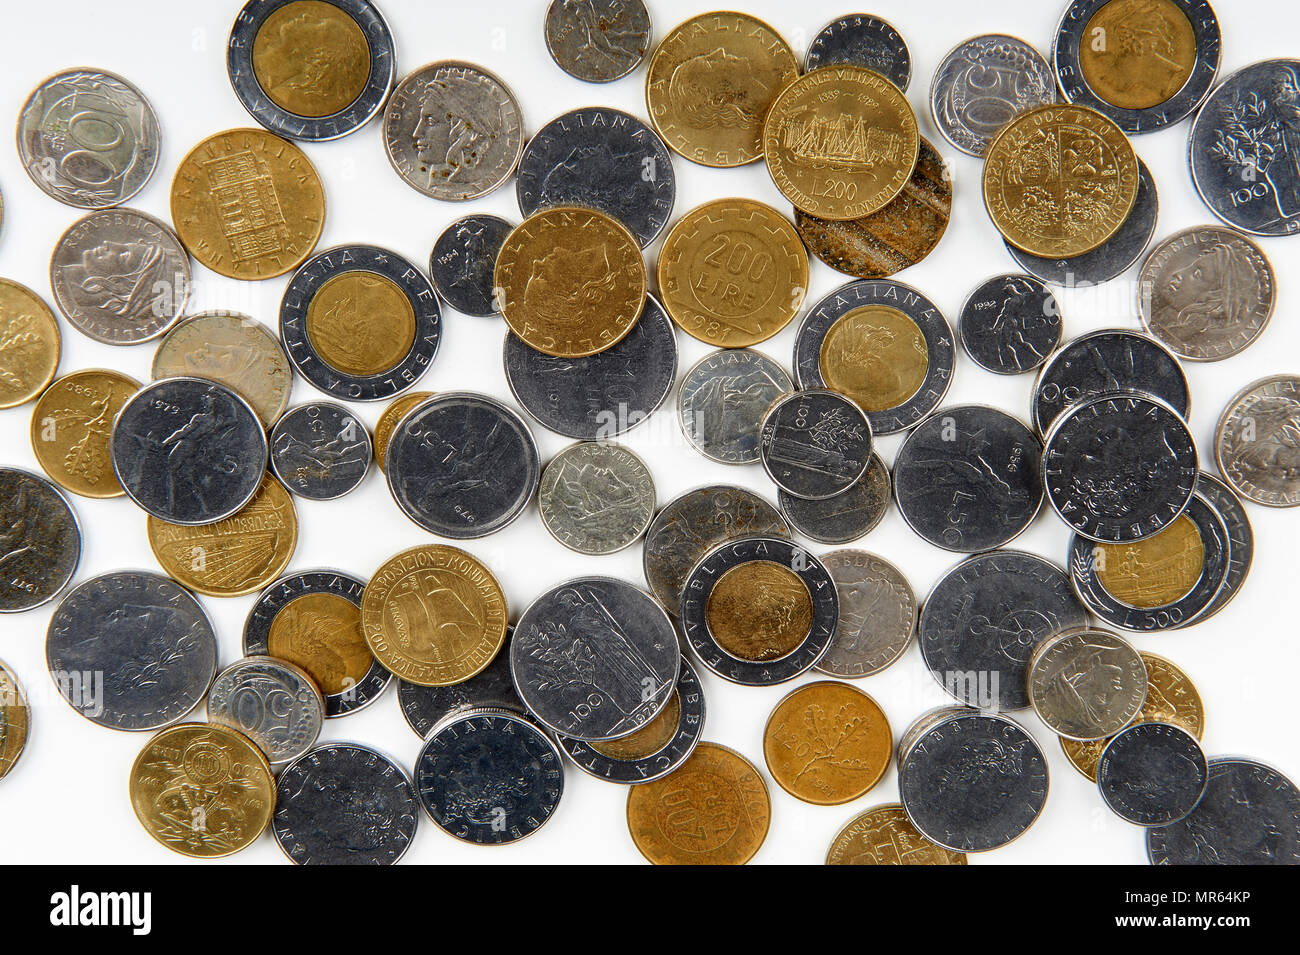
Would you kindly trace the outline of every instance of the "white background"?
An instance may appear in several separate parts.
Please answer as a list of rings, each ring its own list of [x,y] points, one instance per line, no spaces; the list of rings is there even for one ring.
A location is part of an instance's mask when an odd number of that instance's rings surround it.
[[[46,0],[6,10],[7,45],[0,89],[0,122],[12,122],[31,89],[51,73],[75,66],[96,66],[124,75],[150,97],[164,140],[156,173],[131,205],[167,220],[169,188],[177,163],[197,141],[222,129],[254,125],[228,86],[224,45],[240,3],[161,0]],[[0,786],[0,838],[6,862],[181,862],[139,828],[127,799],[128,769],[148,735],[110,731],[84,720],[54,694],[43,662],[48,607],[0,618],[0,653],[33,699],[32,730],[24,757]],[[1255,563],[1240,598],[1211,621],[1182,632],[1134,637],[1137,647],[1170,657],[1192,677],[1206,702],[1208,752],[1251,754],[1300,779],[1293,696],[1300,653],[1295,614],[1300,512],[1248,506],[1256,537]],[[908,95],[926,137],[953,161],[956,196],[951,224],[934,254],[897,277],[927,293],[953,323],[967,292],[992,274],[1017,270],[984,212],[979,193],[980,164],[939,138],[927,109],[930,78],[945,53],[967,37],[995,31],[1017,35],[1047,54],[1064,2],[875,0],[864,6],[895,24],[910,46],[914,67]],[[530,131],[571,108],[604,104],[645,116],[644,68],[613,84],[587,85],[562,73],[549,59],[542,37],[543,0],[380,0],[397,43],[399,76],[431,61],[453,57],[484,64],[514,87]],[[452,219],[475,210],[519,220],[512,182],[476,203],[442,203],[414,192],[397,177],[385,158],[378,121],[336,142],[303,146],[324,179],[328,209],[322,246],[357,242],[387,245],[425,268],[434,239]],[[423,818],[407,862],[639,862],[624,823],[625,791],[568,767],[561,808],[540,832],[512,848],[479,848],[460,843]],[[1043,816],[1028,834],[1007,848],[971,857],[971,863],[1137,863],[1145,861],[1142,832],[1108,813],[1092,785],[1069,766],[1052,734],[1028,711],[1020,716],[1048,755],[1052,789]],[[399,514],[377,469],[357,492],[335,502],[297,502],[301,536],[290,571],[330,565],[366,578],[392,553],[433,539]],[[1190,422],[1208,468],[1214,423],[1228,399],[1244,384],[1269,374],[1300,371],[1299,237],[1259,240],[1279,275],[1276,315],[1261,339],[1243,354],[1218,364],[1186,366],[1194,396]],[[644,586],[639,545],[611,557],[580,557],[550,539],[532,506],[514,525],[467,547],[495,570],[515,617],[537,593],[570,576],[608,573]],[[81,213],[44,195],[29,181],[10,146],[0,149],[4,218],[0,241],[0,275],[25,283],[51,301],[47,261],[56,239]],[[683,442],[672,396],[662,411],[623,439],[651,465],[661,502],[703,483],[736,482],[776,498],[760,467],[731,467],[706,461]],[[898,799],[893,767],[874,790],[850,805],[824,808],[801,804],[770,782],[773,826],[756,862],[819,863],[841,824],[868,807]],[[447,312],[441,352],[419,389],[476,389],[511,400],[501,365],[502,322]],[[1260,59],[1300,55],[1295,43],[1300,18],[1293,0],[1234,0],[1217,4],[1224,36],[1221,75]],[[118,568],[158,569],[145,540],[145,516],[127,498],[97,501],[74,497],[86,541],[77,581]],[[1160,198],[1158,238],[1213,219],[1194,192],[1186,166],[1186,123],[1132,140],[1156,179]],[[763,723],[778,699],[802,681],[768,689],[736,687],[704,673],[709,712],[704,737],[737,748],[761,768]],[[730,195],[754,197],[790,214],[761,163],[739,169],[708,169],[674,156],[678,193],[673,219],[703,201]],[[914,645],[892,669],[857,683],[880,701],[897,735],[924,709],[950,701],[928,674]],[[894,509],[860,545],[901,567],[921,598],[957,558],[917,539]],[[419,747],[390,689],[367,710],[326,724],[324,740],[357,740],[383,749],[410,770]],[[1131,271],[1104,287],[1060,296],[1067,338],[1107,325],[1137,328]],[[196,264],[197,309],[221,306],[247,312],[274,328],[286,277],[248,284],[218,277]],[[774,24],[801,58],[807,41],[828,20],[848,11],[848,0],[742,0],[737,6]],[[986,401],[1026,418],[1033,375],[1003,378],[983,371],[960,353],[949,402]],[[121,348],[96,344],[65,323],[61,372],[107,365],[147,381],[153,344]],[[217,627],[222,667],[237,659],[250,598],[200,598]],[[0,462],[38,470],[28,443],[30,405],[0,412]],[[1015,545],[1062,562],[1069,535],[1047,508]],[[702,7],[697,0],[649,0],[655,39]],[[270,835],[230,861],[285,864]],[[789,369],[796,323],[760,347]],[[847,279],[812,259],[812,301]],[[710,349],[680,332],[680,375]],[[569,442],[535,425],[544,460]],[[323,397],[299,378],[293,402]],[[881,439],[880,452],[891,462],[901,436]],[[380,405],[352,406],[372,426]]]

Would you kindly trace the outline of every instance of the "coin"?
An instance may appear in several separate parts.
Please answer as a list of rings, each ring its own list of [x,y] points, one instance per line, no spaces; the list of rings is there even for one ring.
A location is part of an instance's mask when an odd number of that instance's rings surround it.
[[[655,513],[656,498],[653,477],[645,462],[632,451],[619,445],[597,442],[583,442],[564,449],[551,460],[542,473],[538,489],[538,505],[543,524],[554,537],[571,550],[590,555],[613,553],[628,546],[647,529]]]
[[[626,582],[608,577],[581,577],[556,585],[537,597],[518,620],[510,650],[511,670],[517,691],[531,713],[545,726],[565,736],[589,742],[627,737],[658,715],[672,696],[680,669],[681,655],[675,628],[664,610],[647,594]]]
[[[1208,767],[1206,757],[1197,738],[1180,727],[1158,722],[1142,722],[1125,728],[1108,742],[1097,767],[1098,786],[1104,801],[1119,817],[1143,827],[1165,826],[1186,817],[1201,799],[1207,785]]]
[[[522,215],[529,216],[546,207],[580,207],[601,212],[623,224],[636,238],[641,247],[645,247],[662,231],[671,213],[676,191],[675,176],[669,151],[656,132],[637,117],[609,107],[588,107],[567,112],[546,123],[531,137],[522,154],[516,176],[516,193]]]
[[[160,150],[159,128],[152,106],[138,89],[119,76],[97,69],[72,69],[47,78],[30,94],[19,115],[17,135],[19,158],[34,183],[48,195],[68,205],[91,209],[110,207],[127,201],[142,189],[154,171]]]
[[[1093,251],[1118,233],[1135,204],[1139,177],[1136,155],[1124,134],[1108,117],[1079,105],[1040,106],[1018,116],[999,132],[986,151],[982,183],[986,210],[998,231],[1014,246],[1039,257],[1065,258]],[[1087,195],[1086,202],[1075,197]]]
[[[113,470],[109,456],[109,443],[112,423],[119,409],[140,387],[138,382],[115,371],[91,369],[71,373],[58,379],[43,392],[33,408],[30,429],[32,447],[38,463],[61,488],[87,497],[102,498],[121,496],[124,492]]]
[[[0,467],[0,564],[5,569],[0,581],[0,613],[24,611],[43,605],[60,592],[72,578],[81,555],[82,538],[76,515],[67,499],[51,482],[35,474],[13,467]]]
[[[643,0],[552,0],[547,10],[544,28],[546,46],[553,60],[564,72],[586,82],[603,83],[619,79],[634,70],[645,57],[650,43],[651,21]]]
[[[983,368],[997,374],[1019,374],[1039,367],[1060,344],[1062,333],[1061,314],[1055,297],[1043,282],[1030,276],[1007,274],[988,279],[973,291],[962,306],[959,328],[963,347],[970,358]]]
[[[646,300],[647,286],[645,263],[635,237],[620,223],[601,212],[575,207],[551,207],[529,216],[508,235],[497,258],[494,278],[500,310],[511,331],[531,347],[553,357],[578,358],[605,351],[627,336],[635,325]]]
[[[147,572],[115,571],[81,582],[60,601],[49,621],[46,640],[46,665],[58,691],[78,713],[100,726],[127,731],[157,730],[185,716],[203,699],[216,672],[217,642],[213,628],[201,605],[187,590],[165,577]]]
[[[398,862],[410,845],[419,825],[419,805],[410,779],[400,765],[372,748],[356,744],[334,742],[315,748],[286,767],[277,779],[272,830],[282,851],[293,863],[328,865],[384,865]]]
[[[210,721],[236,729],[255,743],[272,763],[287,762],[304,754],[313,746],[321,730],[324,717],[324,704],[321,694],[307,673],[291,663],[269,657],[246,657],[219,673],[208,692],[208,717]]]
[[[171,187],[171,217],[180,240],[197,261],[219,274],[238,279],[253,280],[277,276],[295,269],[310,255],[322,233],[325,214],[325,198],[321,179],[307,156],[295,145],[261,129],[233,129],[212,135],[198,144],[181,160]]]
[[[96,341],[118,345],[136,344],[162,335],[182,313],[190,292],[191,269],[188,255],[177,236],[163,222],[137,211],[125,208],[94,211],[73,224],[56,243],[50,260],[50,281],[57,305],[75,328]]]
[[[1103,630],[1077,629],[1037,643],[1029,662],[1028,693],[1033,708],[1049,729],[1063,737],[1078,740],[1099,740],[1111,737],[1137,716],[1144,702],[1148,679],[1145,663],[1136,650],[1118,636]]]
[[[638,850],[653,864],[740,865],[750,861],[761,847],[770,826],[771,802],[765,781],[756,768],[740,754],[716,743],[702,742],[680,768],[657,780],[629,788],[627,807],[628,829]]]
[[[798,76],[798,65],[792,50],[771,26],[749,15],[729,11],[700,14],[676,26],[665,35],[650,58],[646,79],[647,111],[657,130],[670,147],[688,159],[707,166],[728,167],[754,162],[763,155],[762,129],[764,117],[779,91]]]
[[[268,655],[293,663],[307,672],[324,696],[326,719],[343,716],[365,707],[381,694],[393,676],[374,658],[362,633],[360,609],[365,582],[338,571],[312,570],[293,573],[274,582],[259,594],[246,620],[243,632],[243,651],[247,656]]]
[[[295,406],[279,418],[270,434],[270,461],[272,469],[289,490],[310,500],[330,500],[343,496],[360,485],[369,469],[372,453],[371,438],[366,428],[347,408],[332,402],[319,401]]]
[[[853,818],[837,833],[827,853],[826,865],[967,865],[966,855],[935,845],[912,825],[901,804],[888,804],[870,809]]]
[[[0,780],[7,776],[23,753],[29,733],[30,710],[21,685],[4,663],[0,661]]]
[[[499,314],[494,288],[494,272],[496,259],[505,240],[514,227],[510,222],[497,216],[479,213],[456,219],[439,236],[430,255],[429,272],[440,298],[452,308],[465,314],[482,317]]]
[[[886,560],[864,551],[844,549],[823,554],[820,558],[833,579],[838,603],[838,618],[830,646],[814,666],[818,671],[843,678],[859,678],[879,672],[894,663],[909,646],[916,623],[917,603],[909,583],[899,570]]]
[[[1300,504],[1300,453],[1294,436],[1300,425],[1300,376],[1277,375],[1256,381],[1243,389],[1229,401],[1216,426],[1214,440],[1216,462],[1224,478],[1234,491],[1254,503],[1275,507],[1288,507]]]
[[[961,151],[974,156],[984,156],[990,144],[1002,128],[1025,111],[1055,102],[1056,79],[1049,64],[1036,49],[1018,38],[995,34],[979,36],[964,41],[946,55],[935,72],[930,89],[930,108],[936,126],[946,139]]]
[[[1218,479],[1202,471],[1198,476],[1196,493],[1215,513],[1224,524],[1228,541],[1228,559],[1225,580],[1201,618],[1206,619],[1225,607],[1241,589],[1252,564],[1254,552],[1254,535],[1244,507],[1234,491]]]
[[[394,42],[387,24],[371,2],[361,0],[249,0],[236,17],[227,46],[227,70],[234,92],[255,120],[273,132],[291,139],[322,141],[344,136],[368,122],[380,109],[394,84]]]
[[[1105,556],[1100,560],[1094,559],[1098,582],[1113,596],[1132,606],[1147,608],[1165,606],[1186,595],[1203,575],[1206,555],[1206,545],[1195,521],[1186,512],[1159,534],[1126,544],[1096,544],[1094,557]]]
[[[519,414],[490,396],[452,391],[427,399],[405,415],[395,428],[385,455],[387,483],[396,503],[413,522],[436,535],[456,539],[470,539],[488,535],[512,523],[530,502],[539,481],[539,454],[530,429]]]
[[[8,408],[20,405],[39,395],[53,379],[58,366],[61,352],[61,338],[56,318],[48,306],[35,292],[12,280],[0,278],[0,408]]]
[[[402,680],[398,680],[398,699],[403,715],[411,729],[423,739],[432,729],[457,712],[478,709],[510,710],[525,714],[526,709],[515,690],[510,670],[509,647],[514,629],[509,627],[505,642],[489,665],[474,676],[458,683],[444,686],[423,686]]]
[[[731,198],[711,201],[688,211],[673,227],[665,239],[658,258],[657,275],[663,304],[675,323],[692,336],[711,345],[728,348],[750,346],[774,336],[796,316],[807,292],[809,276],[807,253],[797,233],[785,217],[767,205],[750,199]]]
[[[845,492],[864,475],[872,452],[872,434],[869,421],[859,406],[841,394],[828,390],[806,390],[783,396],[773,403],[762,419],[759,444],[762,463],[767,474],[780,489],[794,496],[811,500],[827,499]]]
[[[502,79],[478,65],[454,60],[429,63],[404,78],[389,96],[383,119],[383,142],[392,167],[407,184],[428,197],[449,201],[465,201],[486,195],[504,183],[516,167],[524,142],[522,113],[517,99]]]
[[[750,464],[760,462],[759,433],[763,415],[772,402],[794,389],[789,377],[779,364],[760,352],[740,348],[714,350],[694,365],[684,376],[678,392],[679,421],[687,439],[696,450],[712,460],[728,464]]]
[[[869,69],[885,77],[902,91],[906,91],[912,73],[912,64],[908,48],[902,37],[892,25],[879,17],[866,14],[849,14],[831,21],[816,34],[809,44],[804,59],[805,72],[832,65],[853,65]]]
[[[843,492],[828,498],[813,500],[796,497],[783,490],[778,491],[778,504],[782,514],[799,533],[821,543],[834,544],[848,543],[864,536],[877,526],[888,508],[891,498],[891,480],[888,468],[878,454],[872,451],[864,475]]]
[[[874,435],[892,434],[912,427],[937,407],[950,386],[956,353],[951,330],[940,310],[916,289],[893,280],[861,280],[843,285],[814,304],[799,326],[794,348],[795,383],[802,389],[829,388],[854,400],[866,414]]]

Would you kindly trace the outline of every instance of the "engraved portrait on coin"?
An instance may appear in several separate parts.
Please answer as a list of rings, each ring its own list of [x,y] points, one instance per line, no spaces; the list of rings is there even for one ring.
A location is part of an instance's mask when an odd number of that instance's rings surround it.
[[[1034,710],[1052,731],[1063,737],[1079,740],[1095,740],[1112,736],[1129,723],[1141,711],[1148,685],[1146,666],[1139,653],[1121,638],[1105,630],[1077,629],[1050,638],[1037,645],[1030,660],[1028,679],[1028,695]]]
[[[917,618],[917,600],[908,581],[896,567],[878,556],[861,550],[843,549],[820,555],[833,580],[838,600],[838,617],[831,645],[814,666],[818,671],[843,678],[858,678],[880,672],[898,660],[910,645]]]
[[[584,442],[565,448],[553,458],[542,473],[538,489],[539,512],[548,531],[567,547],[580,553],[595,555],[613,553],[628,546],[644,532],[654,515],[656,503],[655,487],[651,471],[637,454],[614,443]]]
[[[793,389],[789,376],[780,365],[760,352],[742,348],[716,350],[703,358],[686,373],[679,388],[678,397],[679,422],[689,442],[707,458],[727,464],[751,464],[760,461],[759,434],[763,415],[772,402]]]
[[[1276,507],[1288,507],[1300,504],[1300,376],[1277,375],[1253,383],[1240,391],[1225,407],[1215,430],[1215,456],[1221,473],[1234,490],[1251,502]]]
[[[1140,722],[1122,730],[1108,742],[1097,765],[1097,783],[1103,799],[1118,816],[1134,824],[1147,827],[1167,826],[1187,816],[1201,800],[1207,784],[1208,768],[1205,753],[1196,737],[1183,728],[1160,722]]]

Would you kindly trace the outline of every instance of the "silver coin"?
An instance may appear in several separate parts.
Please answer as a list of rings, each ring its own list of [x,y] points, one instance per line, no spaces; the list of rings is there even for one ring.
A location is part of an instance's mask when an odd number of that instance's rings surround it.
[[[1115,735],[1137,716],[1145,700],[1148,684],[1146,665],[1138,651],[1112,632],[1094,629],[1083,629],[1060,634],[1038,644],[1031,657],[1028,674],[1028,695],[1035,712],[1052,731],[1065,738],[1076,740],[1103,740]]]
[[[911,77],[912,65],[909,50],[903,38],[891,24],[881,18],[867,14],[848,14],[831,21],[817,33],[809,44],[804,61],[804,72],[831,65],[852,65],[867,68],[885,77],[902,91],[906,91]]]
[[[372,441],[366,426],[346,408],[333,402],[319,401],[295,406],[279,418],[270,434],[270,462],[273,471],[289,490],[307,499],[326,500],[338,498],[359,486],[368,471],[372,455]]]
[[[306,672],[289,662],[269,657],[246,657],[219,673],[208,691],[208,720],[240,731],[259,747],[273,764],[295,759],[311,749],[319,735],[324,721],[324,701],[314,682]]]
[[[768,475],[779,488],[794,496],[812,500],[826,499],[844,493],[864,475],[872,452],[872,434],[870,422],[860,407],[850,399],[830,390],[804,390],[782,397],[773,403],[762,419],[759,442],[762,464]]]
[[[25,611],[45,604],[62,591],[74,574],[81,556],[82,536],[75,512],[66,496],[51,481],[25,470],[0,466],[0,567],[4,568],[0,581],[0,613]]]
[[[1252,565],[1254,552],[1254,537],[1249,518],[1241,501],[1233,490],[1217,478],[1203,471],[1198,476],[1196,495],[1212,508],[1225,525],[1228,541],[1228,559],[1225,580],[1210,605],[1203,613],[1201,619],[1206,619],[1225,607],[1240,591]]]
[[[153,109],[141,91],[122,78],[102,70],[76,69],[56,74],[40,84],[29,97],[18,116],[17,138],[19,157],[29,176],[43,192],[66,204],[86,209],[107,208],[127,201],[142,189],[153,173],[160,151],[159,127]]]
[[[1300,432],[1300,375],[1277,375],[1254,382],[1243,389],[1228,402],[1216,426],[1214,437],[1215,457],[1221,474],[1234,491],[1254,503],[1275,507],[1300,506],[1300,444],[1295,436]]]
[[[209,619],[200,604],[187,590],[164,576],[146,572],[118,571],[91,578],[70,591],[54,610],[47,629],[46,665],[58,691],[76,711],[93,722],[112,729],[138,731],[157,730],[185,716],[203,699],[216,672],[217,640]]]
[[[647,594],[628,583],[609,577],[580,577],[555,586],[535,599],[518,620],[510,649],[511,670],[517,692],[531,713],[542,723],[558,733],[589,742],[628,736],[658,715],[670,699],[680,669],[681,655],[676,630],[664,610]]]
[[[1040,53],[1022,40],[1005,35],[983,35],[966,40],[947,54],[934,74],[930,91],[930,107],[936,126],[945,138],[960,150],[974,156],[982,156],[997,133],[1016,116],[1030,109],[1055,102],[1056,80],[1050,65]]]
[[[505,240],[514,227],[510,222],[497,216],[480,213],[458,218],[444,230],[436,241],[430,257],[429,272],[439,295],[450,307],[465,314],[482,317],[499,314],[494,288],[494,272],[496,259]]]
[[[542,473],[538,489],[538,505],[543,524],[554,537],[571,550],[590,555],[614,553],[630,545],[643,534],[655,514],[656,494],[652,474],[642,459],[632,451],[619,445],[599,442],[583,442],[565,448],[550,461]]]
[[[389,160],[402,179],[422,194],[447,201],[465,201],[488,194],[504,183],[516,167],[524,144],[522,111],[513,93],[501,79],[478,65],[450,60],[428,64],[403,79],[389,97],[383,120],[384,143]]]
[[[845,549],[822,554],[820,558],[833,579],[838,601],[838,618],[830,646],[814,666],[818,671],[839,677],[854,679],[880,672],[898,660],[910,645],[917,621],[917,602],[910,584],[895,566],[882,558],[864,551]]]
[[[860,539],[876,527],[883,518],[891,500],[891,480],[888,468],[878,454],[872,452],[866,470],[861,478],[842,493],[821,500],[811,500],[795,497],[782,490],[778,492],[778,505],[782,514],[796,531],[820,543],[841,544]]]
[[[507,634],[506,642],[486,668],[467,680],[445,686],[423,686],[398,679],[398,700],[403,715],[413,732],[423,739],[437,725],[455,713],[475,709],[502,709],[525,713],[526,708],[515,690],[510,670],[509,646],[512,636],[512,628]]]
[[[1120,817],[1139,826],[1150,827],[1168,826],[1191,813],[1204,794],[1208,779],[1208,763],[1200,743],[1195,736],[1178,726],[1160,722],[1143,722],[1123,729],[1106,744],[1097,765],[1098,788],[1105,802]]]
[[[643,0],[552,0],[546,13],[544,33],[547,48],[556,65],[571,76],[587,82],[604,83],[619,79],[636,69],[646,55],[650,45],[651,21]]]
[[[759,434],[763,415],[777,398],[793,390],[791,379],[777,362],[760,352],[744,348],[715,350],[696,363],[684,376],[678,391],[679,421],[686,437],[693,447],[706,457],[727,464],[752,464],[760,461]]]
[[[1030,276],[1006,274],[987,279],[969,295],[960,311],[959,328],[962,344],[968,356],[981,367],[996,374],[1019,374],[1038,368],[1060,344],[1062,333],[1060,309],[1053,294],[1041,280]]]
[[[115,420],[109,446],[113,467],[127,495],[146,512],[168,523],[194,525],[213,523],[233,515],[251,499],[262,482],[267,466],[267,436],[253,408],[232,390],[214,381],[190,377],[173,377],[147,384],[123,405]]]

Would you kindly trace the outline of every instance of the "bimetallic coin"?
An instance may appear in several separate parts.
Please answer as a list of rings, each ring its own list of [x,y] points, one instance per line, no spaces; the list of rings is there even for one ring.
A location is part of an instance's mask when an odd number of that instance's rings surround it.
[[[773,403],[762,419],[759,441],[761,460],[766,473],[780,489],[794,496],[811,500],[821,500],[842,494],[864,476],[872,451],[872,430],[867,416],[855,402],[839,393],[828,390],[806,390],[784,396]]]
[[[860,550],[844,549],[823,554],[820,558],[833,579],[838,600],[838,618],[830,646],[814,666],[818,671],[843,678],[855,679],[877,673],[893,664],[910,645],[917,618],[917,603],[910,585],[900,571],[886,560]]]
[[[959,329],[963,347],[970,358],[981,367],[996,374],[1019,374],[1038,368],[1061,343],[1062,321],[1059,307],[1052,293],[1043,282],[1030,276],[1006,274],[987,279],[968,296],[960,312]]]
[[[645,57],[650,45],[651,21],[643,0],[552,0],[546,13],[544,35],[547,49],[557,66],[570,75],[585,82],[604,83],[619,79],[634,70]]]
[[[1098,787],[1105,802],[1120,817],[1139,826],[1165,826],[1184,818],[1196,807],[1206,788],[1209,770],[1205,754],[1196,736],[1177,726],[1159,722],[1142,722],[1124,729],[1107,743],[1097,767]]]
[[[1300,427],[1300,376],[1278,375],[1254,382],[1243,389],[1228,403],[1217,424],[1214,437],[1215,455],[1219,469],[1227,483],[1241,496],[1255,503],[1275,507],[1288,507],[1300,504],[1300,453],[1295,436]]]
[[[411,729],[421,738],[425,738],[433,728],[455,713],[475,709],[504,709],[526,714],[526,708],[515,690],[510,670],[509,649],[513,628],[508,631],[505,643],[487,667],[469,679],[445,686],[423,686],[402,680],[398,680],[398,699],[403,715]]]
[[[1118,636],[1103,630],[1077,629],[1037,643],[1030,660],[1028,676],[1028,695],[1035,712],[1052,731],[1065,738],[1077,740],[1099,740],[1112,736],[1134,719],[1142,708],[1148,683],[1145,663],[1137,651]]]
[[[853,65],[869,69],[885,77],[902,91],[906,91],[911,76],[912,66],[909,50],[903,38],[891,24],[878,17],[867,14],[848,14],[831,21],[817,33],[809,44],[804,59],[805,72],[832,65]]]
[[[0,466],[0,565],[5,569],[0,581],[0,613],[17,612],[41,606],[59,593],[72,578],[81,556],[82,538],[76,515],[66,497],[48,480],[21,469]]]
[[[188,591],[167,578],[147,572],[117,571],[83,581],[63,598],[50,618],[46,641],[46,665],[59,693],[83,717],[108,728],[132,731],[157,730],[185,716],[203,699],[216,672],[217,640],[204,609]]]
[[[813,500],[796,497],[783,490],[778,491],[778,505],[782,514],[796,531],[820,543],[841,544],[859,539],[875,528],[883,518],[891,500],[891,480],[888,468],[878,454],[872,451],[864,475],[843,492],[828,498]]]
[[[286,762],[302,755],[313,746],[321,730],[324,718],[324,701],[318,689],[307,673],[291,663],[269,657],[246,657],[219,673],[208,692],[208,717],[210,721],[236,729],[255,743],[272,763]]]
[[[372,440],[376,462],[382,471],[386,470],[385,463],[388,444],[397,425],[407,413],[428,398],[433,397],[433,392],[408,392],[390,402],[381,414],[376,424]]]
[[[319,401],[296,406],[279,418],[269,436],[271,468],[289,490],[307,499],[328,500],[338,498],[359,486],[368,471],[372,455],[371,438],[364,424],[345,407],[331,402]]]
[[[1210,507],[1224,524],[1228,540],[1228,559],[1225,580],[1201,619],[1206,619],[1225,607],[1240,591],[1252,565],[1254,552],[1254,537],[1248,515],[1236,493],[1220,480],[1203,471],[1198,476],[1196,495]]]
[[[0,780],[7,776],[23,753],[29,732],[30,712],[27,701],[20,684],[4,663],[0,661]]]
[[[43,391],[32,410],[30,432],[33,451],[39,464],[58,485],[66,490],[92,498],[109,498],[123,495],[124,491],[112,467],[109,452],[112,424],[119,410],[141,386],[137,381],[114,370],[92,369],[75,372],[58,379]]]
[[[975,156],[983,156],[998,132],[1017,116],[1028,110],[1055,102],[1056,81],[1050,66],[1037,50],[1017,38],[1000,35],[986,35],[968,39],[949,52],[935,72],[930,91],[930,107],[936,126],[946,139],[963,152]]]
[[[688,442],[707,458],[727,464],[750,464],[760,462],[759,433],[763,414],[777,398],[793,390],[791,380],[779,364],[761,352],[740,348],[716,350],[705,356],[685,374],[678,393],[679,420]]]
[[[49,307],[35,292],[16,282],[0,277],[0,408],[16,407],[40,395],[54,378],[61,355],[61,337],[57,320]]]
[[[646,530],[655,514],[656,496],[652,474],[642,459],[630,450],[615,444],[584,442],[565,448],[551,460],[542,473],[538,488],[538,507],[543,524],[554,537],[571,550],[590,555],[613,553],[628,546]]]
[[[331,743],[320,746],[297,759],[281,772],[276,783],[275,810],[271,824],[277,843],[291,861],[297,864],[341,865],[384,865],[397,863],[409,847],[419,825],[419,804],[411,781],[402,766],[372,748],[352,743]]]
[[[887,804],[868,810],[853,818],[837,833],[827,853],[826,865],[967,865],[966,854],[941,847],[930,841],[913,826],[900,804]]]
[[[66,204],[87,209],[104,208],[124,203],[140,191],[153,173],[160,150],[159,128],[153,109],[142,93],[127,81],[103,70],[75,69],[54,75],[40,84],[28,98],[19,114],[17,136],[19,157],[29,176],[44,193]]]
[[[429,263],[429,273],[440,297],[451,308],[468,315],[486,317],[500,313],[494,290],[494,272],[496,259],[506,238],[515,226],[498,216],[480,213],[456,219],[440,234],[432,250]]]

